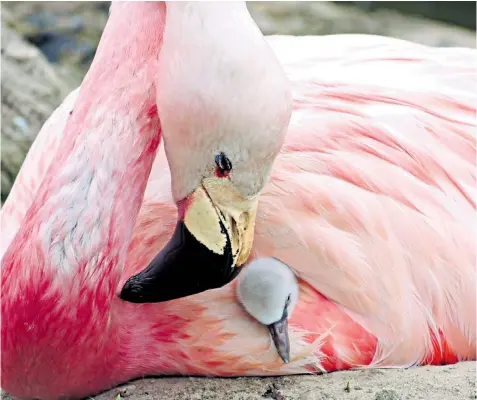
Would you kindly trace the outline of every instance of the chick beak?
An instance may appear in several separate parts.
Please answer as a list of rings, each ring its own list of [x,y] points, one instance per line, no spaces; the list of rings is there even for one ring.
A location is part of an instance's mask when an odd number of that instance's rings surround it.
[[[286,363],[290,363],[290,346],[288,332],[288,320],[286,312],[285,312],[283,317],[278,321],[267,326],[271,335],[278,353],[282,360]]]

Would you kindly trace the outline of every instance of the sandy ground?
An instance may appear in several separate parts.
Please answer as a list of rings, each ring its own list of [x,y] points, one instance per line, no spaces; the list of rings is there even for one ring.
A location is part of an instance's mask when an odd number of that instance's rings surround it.
[[[339,372],[316,376],[298,376],[274,378],[249,378],[227,379],[192,378],[163,378],[139,380],[94,397],[94,400],[114,400],[120,393],[121,399],[136,400],[260,400],[268,399],[277,400],[423,400],[462,400],[477,399],[476,388],[476,362],[467,362],[454,365],[434,367],[422,367],[407,369],[355,371]]]
[[[274,400],[462,400],[477,399],[476,386],[476,362],[467,362],[453,365],[434,367],[420,367],[408,369],[377,370],[337,372],[318,376],[297,376],[274,378],[244,378],[230,379],[208,378],[160,378],[138,380],[93,397],[88,400],[116,400],[119,394],[121,400],[261,400],[269,399]],[[5,395],[1,399],[14,400],[11,396]]]

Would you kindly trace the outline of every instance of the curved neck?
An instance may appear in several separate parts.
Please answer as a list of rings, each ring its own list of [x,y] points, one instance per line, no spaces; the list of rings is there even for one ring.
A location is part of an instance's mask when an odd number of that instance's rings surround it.
[[[38,292],[42,280],[48,284],[48,290],[68,291],[71,297],[84,295],[84,290],[95,290],[98,301],[111,297],[123,268],[132,231],[142,200],[143,194],[161,136],[159,120],[155,104],[154,76],[157,56],[161,45],[164,15],[164,6],[158,3],[115,3],[105,29],[93,63],[83,82],[80,92],[63,134],[51,132],[63,136],[58,151],[18,232],[2,259],[2,288],[5,298],[14,299],[22,295],[16,292],[31,287]],[[14,280],[23,282],[25,287],[9,283]]]
[[[2,380],[15,389],[19,366],[31,358],[29,371],[17,388],[36,388],[37,394],[28,393],[29,397],[52,398],[64,388],[75,396],[100,389],[101,382],[108,381],[119,339],[107,333],[114,324],[110,311],[125,262],[132,232],[161,135],[155,100],[156,92],[154,82],[157,55],[161,45],[165,5],[153,2],[127,3],[115,3],[92,65],[84,80],[78,97],[64,131],[49,133],[62,137],[57,152],[18,231],[4,255],[1,268],[2,318]],[[75,368],[75,386],[63,369],[70,361],[82,358],[86,353],[96,355]],[[58,376],[56,383],[51,385],[51,376]],[[92,387],[80,386],[88,381]]]

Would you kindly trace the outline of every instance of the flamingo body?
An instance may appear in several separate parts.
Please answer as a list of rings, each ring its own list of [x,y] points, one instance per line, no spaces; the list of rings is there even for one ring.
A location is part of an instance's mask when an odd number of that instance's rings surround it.
[[[170,172],[160,139],[159,118],[154,108],[152,79],[155,56],[160,49],[164,8],[151,3],[119,5],[112,14],[92,68],[81,88],[73,92],[46,122],[31,149],[2,211],[2,336],[1,387],[19,398],[52,399],[87,396],[142,375],[181,374],[233,376],[290,374],[367,367],[395,367],[474,360],[476,355],[475,262],[475,204],[476,52],[468,49],[436,49],[389,38],[355,35],[319,37],[273,37],[267,38],[293,84],[294,105],[292,118],[285,141],[259,203],[252,257],[274,256],[291,266],[300,278],[300,297],[290,322],[291,362],[283,365],[273,347],[266,329],[244,313],[235,296],[234,282],[217,289],[165,303],[133,304],[119,300],[118,292],[126,280],[146,266],[169,239],[178,216],[171,194]],[[90,234],[82,238],[70,235],[73,222]],[[110,215],[97,214],[99,202],[109,202]],[[83,191],[90,172],[94,175],[93,193]],[[132,39],[117,42],[126,26]]]

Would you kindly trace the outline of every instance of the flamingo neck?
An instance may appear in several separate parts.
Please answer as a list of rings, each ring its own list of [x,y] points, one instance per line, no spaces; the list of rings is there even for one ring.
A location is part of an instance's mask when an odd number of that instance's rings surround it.
[[[94,61],[84,81],[78,98],[66,127],[56,160],[52,164],[25,219],[23,232],[19,232],[16,242],[30,241],[45,255],[45,265],[65,274],[74,274],[87,264],[92,270],[102,257],[110,257],[113,253],[125,255],[134,222],[138,212],[147,180],[160,140],[160,127],[155,105],[155,90],[154,83],[155,63],[162,37],[161,22],[163,15],[158,5],[129,6],[122,4],[113,10],[105,30]]]
[[[103,34],[95,59],[82,85],[79,95],[69,119],[56,157],[49,169],[19,231],[6,252],[2,264],[2,284],[9,293],[19,289],[19,285],[5,285],[11,278],[38,289],[40,279],[45,279],[51,287],[67,291],[73,299],[86,289],[105,289],[100,298],[111,296],[122,272],[134,223],[139,210],[150,170],[161,138],[159,119],[156,111],[154,78],[156,58],[161,45],[164,14],[163,4],[146,2],[139,5],[126,3],[115,5]]]
[[[128,3],[114,5],[92,65],[85,78],[73,110],[63,132],[50,132],[63,137],[56,156],[44,178],[33,202],[2,260],[1,275],[2,309],[2,380],[10,385],[6,389],[19,396],[53,398],[65,388],[70,395],[98,390],[113,372],[109,359],[115,357],[120,339],[114,334],[115,320],[111,311],[135,221],[142,202],[143,194],[161,136],[159,119],[155,107],[155,64],[161,46],[165,6],[156,2]],[[69,361],[81,359],[86,354],[95,354],[74,368],[75,382],[88,382],[92,387],[75,387],[63,371]],[[30,365],[27,376],[17,377],[18,365]],[[36,392],[23,393],[32,384]],[[58,381],[50,382],[51,376],[58,376]],[[42,349],[41,355],[34,349]]]

